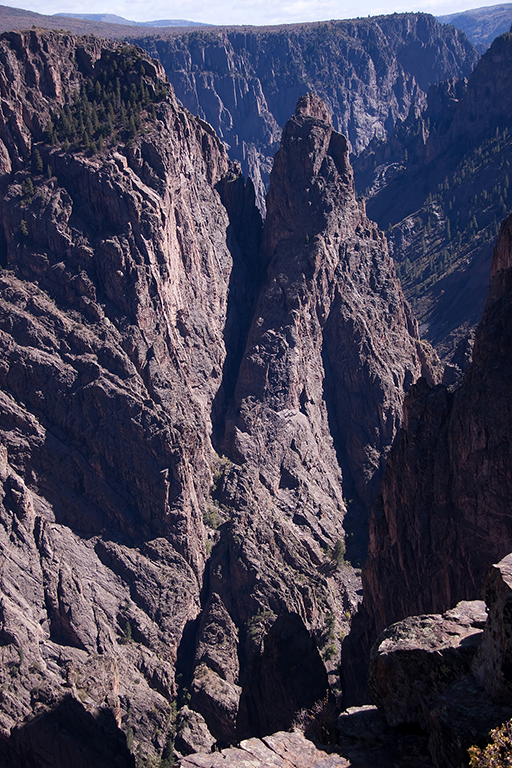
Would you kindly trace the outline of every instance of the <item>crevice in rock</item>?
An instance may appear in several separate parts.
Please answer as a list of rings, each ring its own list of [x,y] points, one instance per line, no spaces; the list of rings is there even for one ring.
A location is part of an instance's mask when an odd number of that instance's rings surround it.
[[[330,360],[330,356],[327,351],[327,343],[324,335],[324,343],[322,349],[322,361],[324,373],[323,386],[323,397],[326,407],[328,422],[338,463],[341,469],[343,480],[343,490],[346,507],[346,513],[343,519],[343,527],[346,533],[346,558],[351,563],[362,563],[366,555],[368,543],[368,520],[369,510],[366,504],[359,498],[349,464],[346,446],[339,427],[339,423],[344,423],[338,412],[337,405],[340,396],[336,394],[336,384]],[[337,386],[341,386],[339,380]]]
[[[263,271],[260,261],[260,245],[262,233],[262,222],[260,213],[256,206],[254,188],[251,179],[245,181],[236,165],[234,170],[220,181],[216,186],[229,218],[226,242],[232,257],[232,269],[229,281],[224,339],[226,354],[222,372],[222,381],[212,405],[212,443],[220,452],[225,430],[225,415],[235,389],[251,323],[254,304],[263,276]]]

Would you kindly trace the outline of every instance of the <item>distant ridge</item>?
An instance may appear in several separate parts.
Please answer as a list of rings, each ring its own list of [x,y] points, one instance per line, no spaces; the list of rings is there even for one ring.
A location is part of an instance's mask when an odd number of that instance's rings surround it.
[[[180,21],[170,22],[160,21],[139,23],[126,20],[119,16],[103,14],[96,15],[92,14],[87,18],[72,14],[68,16],[60,15],[46,15],[27,10],[0,5],[0,32],[15,30],[24,30],[32,28],[55,30],[64,30],[76,35],[90,34],[111,39],[125,39],[127,35],[140,34],[142,29],[153,35],[161,34],[167,36],[181,33],[187,24],[191,29],[204,26],[197,22]],[[167,24],[176,24],[176,26],[150,26],[150,24],[160,25]],[[115,21],[99,21],[103,18],[115,19]]]
[[[52,15],[55,17],[59,17],[81,19],[89,21],[130,26],[142,26],[155,28],[160,27],[181,27],[204,26],[210,26],[209,24],[181,19],[148,21],[140,22],[129,20],[114,14],[90,14],[68,13],[60,12]]]
[[[477,8],[437,17],[438,21],[444,24],[451,24],[465,33],[478,51],[483,54],[489,47],[494,39],[504,33],[509,32],[512,24],[512,2],[493,6]]]

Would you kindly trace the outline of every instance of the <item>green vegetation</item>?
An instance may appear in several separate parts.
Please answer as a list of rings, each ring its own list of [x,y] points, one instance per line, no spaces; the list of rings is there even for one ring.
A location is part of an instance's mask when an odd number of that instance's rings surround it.
[[[46,142],[51,145],[61,145],[66,149],[87,151],[94,154],[102,150],[105,144],[114,144],[132,139],[141,127],[144,117],[156,118],[154,103],[164,100],[166,93],[157,79],[152,65],[131,45],[116,51],[103,51],[101,58],[95,65],[94,74],[83,83],[79,93],[75,94],[74,100],[53,113],[46,127]],[[43,164],[38,150],[33,153],[32,166],[42,172]]]
[[[126,736],[126,741],[128,749],[131,751],[133,750],[134,740],[134,734],[133,729],[131,725],[128,725],[125,732]]]
[[[499,727],[490,731],[490,744],[483,749],[473,745],[468,751],[470,762],[470,768],[510,768],[512,765],[512,720],[509,720]]]
[[[124,631],[124,642],[128,643],[132,642],[132,631],[130,622],[127,620],[125,624]]]
[[[203,513],[203,521],[206,526],[210,528],[215,529],[219,526],[220,520],[218,507],[213,503],[209,503]]]
[[[266,631],[267,627],[276,617],[272,611],[268,609],[260,609],[257,613],[250,618],[246,623],[247,635],[254,641],[258,641]]]
[[[324,659],[325,661],[332,659],[336,654],[337,650],[335,645],[334,644],[330,644],[325,650],[323,653]]]
[[[501,222],[512,208],[512,190],[509,179],[512,160],[512,139],[506,126],[465,154],[455,168],[438,186],[436,193],[427,196],[422,207],[415,215],[411,247],[407,248],[404,260],[398,265],[397,270],[408,294],[413,286],[419,295],[441,278],[469,251],[477,244],[494,242]],[[421,248],[417,247],[421,237]]]
[[[325,627],[326,631],[325,636],[325,642],[333,641],[335,638],[335,634],[334,630],[335,626],[335,619],[334,614],[330,613],[326,615],[325,623]]]
[[[453,164],[447,162],[445,174],[434,192],[427,194],[426,188],[424,201],[418,210],[393,227],[389,239],[398,274],[413,310],[420,323],[428,321],[439,305],[443,292],[447,291],[446,301],[455,302],[457,287],[461,290],[467,281],[465,274],[474,258],[479,265],[490,258],[501,222],[512,209],[512,135],[505,126],[476,141],[473,146],[465,146]],[[421,183],[421,174],[417,168],[404,171],[404,186],[416,184],[416,190]],[[461,336],[459,332],[447,337],[437,349],[442,355],[447,354]]]
[[[341,540],[337,540],[334,548],[332,558],[340,568],[345,562],[345,556],[346,550],[344,542],[340,539]]]
[[[345,563],[346,548],[343,540],[340,539],[336,541],[334,549],[327,545],[322,548],[328,558],[329,558],[332,569],[331,570],[342,567]]]

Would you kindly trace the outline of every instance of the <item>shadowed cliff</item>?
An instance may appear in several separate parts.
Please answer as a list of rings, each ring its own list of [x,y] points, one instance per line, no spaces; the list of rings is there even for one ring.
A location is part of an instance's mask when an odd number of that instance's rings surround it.
[[[511,330],[512,220],[510,216],[503,224],[494,253],[488,297],[483,317],[476,334],[472,364],[459,385],[451,389],[441,385],[432,388],[422,379],[409,393],[404,406],[404,424],[389,458],[380,492],[371,514],[369,555],[363,570],[364,601],[345,649],[344,673],[356,696],[349,695],[351,701],[362,694],[356,678],[363,671],[371,644],[384,627],[408,615],[444,611],[461,599],[479,599],[488,568],[512,550],[512,519],[508,513],[508,500],[512,491],[510,421],[512,417],[510,384]],[[360,659],[359,672],[354,661]]]

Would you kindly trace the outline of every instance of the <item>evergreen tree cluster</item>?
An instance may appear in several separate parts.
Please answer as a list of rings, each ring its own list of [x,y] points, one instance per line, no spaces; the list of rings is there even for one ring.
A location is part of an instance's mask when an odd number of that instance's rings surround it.
[[[85,151],[95,154],[103,149],[104,145],[132,139],[141,127],[144,116],[156,120],[155,104],[165,99],[166,92],[154,75],[152,68],[134,46],[126,46],[115,51],[104,51],[95,66],[93,75],[86,79],[72,101],[52,114],[46,129],[46,143],[53,145],[62,145],[66,150]]]
[[[501,222],[512,209],[512,188],[510,181],[512,170],[512,137],[507,128],[499,130],[463,155],[459,163],[438,187],[436,192],[427,196],[423,205],[415,215],[415,228],[416,236],[403,254],[405,258],[397,264],[397,269],[409,299],[414,306],[421,295],[432,285],[439,280],[462,259],[470,258],[475,247],[486,243],[492,249]]]

